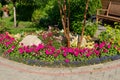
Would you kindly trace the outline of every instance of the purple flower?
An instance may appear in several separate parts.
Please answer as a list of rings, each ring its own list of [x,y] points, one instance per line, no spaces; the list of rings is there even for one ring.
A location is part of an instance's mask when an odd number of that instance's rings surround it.
[[[71,61],[69,59],[65,59],[65,62],[68,63]]]

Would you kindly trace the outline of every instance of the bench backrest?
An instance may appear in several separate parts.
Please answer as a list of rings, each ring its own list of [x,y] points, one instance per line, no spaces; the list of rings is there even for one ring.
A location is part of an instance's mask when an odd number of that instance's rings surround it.
[[[120,0],[119,1],[119,2],[111,1],[111,3],[109,9],[108,15],[110,15],[119,16],[120,18],[120,4]]]
[[[108,9],[109,4],[110,0],[101,0],[102,5],[102,9]]]

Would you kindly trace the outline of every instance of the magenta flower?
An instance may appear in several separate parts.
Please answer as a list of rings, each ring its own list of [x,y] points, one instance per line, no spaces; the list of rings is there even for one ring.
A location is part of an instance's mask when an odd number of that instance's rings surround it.
[[[86,55],[86,57],[90,57],[92,53],[93,52],[89,51],[88,52]]]
[[[14,44],[11,48],[11,50],[14,50],[15,48]]]
[[[30,53],[31,52],[29,48],[26,48],[25,51],[26,53]]]
[[[31,52],[34,52],[34,48],[32,46],[30,49]]]
[[[90,57],[90,56],[89,52],[87,55],[86,53],[86,57]]]
[[[98,57],[100,53],[98,50],[94,50],[95,53]]]
[[[42,37],[44,40],[48,37],[47,36],[46,34],[43,34]]]
[[[55,47],[51,46],[51,48],[50,48],[52,52],[55,52]]]
[[[53,35],[52,32],[50,32],[46,35],[48,36],[49,36],[49,37]]]
[[[20,48],[18,49],[20,54],[23,54],[24,53],[24,49],[22,48]]]
[[[74,52],[73,48],[68,48],[68,52],[73,53]]]
[[[75,48],[74,51],[79,52],[80,52],[80,49],[79,48]]]
[[[55,53],[57,54],[53,54],[53,55],[55,58],[60,54]]]
[[[84,50],[82,49],[79,50],[80,53],[84,53]]]
[[[101,49],[105,46],[105,42],[101,42],[103,43],[100,43],[99,48]]]
[[[59,54],[60,54],[60,50],[57,50],[56,53]]]
[[[75,55],[77,57],[79,54],[78,50],[77,52],[76,50],[74,53],[74,57]]]
[[[65,59],[65,62],[68,63],[71,61],[69,59]]]
[[[12,52],[12,50],[10,49],[8,50],[7,51],[8,54]]]
[[[45,50],[46,55],[50,55],[53,54],[51,51],[47,50]]]
[[[109,50],[111,48],[111,44],[108,44],[107,48],[108,47]]]
[[[63,52],[63,56],[66,57],[67,55],[67,53],[65,52]]]
[[[38,50],[45,48],[44,47],[44,45],[42,44],[40,44],[37,46]]]
[[[120,48],[116,49],[119,51],[120,51]]]
[[[103,52],[106,53],[109,51],[106,49],[104,49]]]
[[[6,42],[5,45],[7,47],[13,42]]]
[[[98,48],[99,46],[96,42],[94,45],[95,48]]]

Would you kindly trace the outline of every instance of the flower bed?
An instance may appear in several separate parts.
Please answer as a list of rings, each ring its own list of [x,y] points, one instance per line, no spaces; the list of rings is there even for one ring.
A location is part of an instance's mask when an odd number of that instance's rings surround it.
[[[33,65],[44,66],[53,66],[53,67],[62,65],[63,66],[78,66],[91,64],[95,64],[107,61],[112,60],[120,59],[120,48],[116,45],[112,43],[108,42],[105,42],[105,41],[98,44],[99,43],[95,43],[93,48],[80,48],[82,49],[74,48],[70,47],[70,48],[62,46],[58,48],[57,48],[52,45],[47,45],[43,44],[28,46],[24,46],[24,44],[19,44],[19,42],[12,37],[7,33],[3,34],[0,34],[0,47],[3,52],[3,54],[1,54],[5,57],[9,57],[7,58],[22,62]]]

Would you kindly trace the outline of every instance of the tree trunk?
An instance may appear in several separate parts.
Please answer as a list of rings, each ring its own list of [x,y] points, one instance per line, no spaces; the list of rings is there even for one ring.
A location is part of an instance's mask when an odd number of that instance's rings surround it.
[[[16,7],[15,3],[13,3],[13,7],[14,13],[14,27],[17,27],[16,16]]]
[[[86,22],[86,16],[88,8],[89,2],[89,0],[87,0],[86,6],[84,14],[84,20],[82,28],[81,38],[79,34],[78,37],[79,38],[81,39],[78,39],[78,42],[77,47],[80,48],[81,46],[81,44],[83,39],[84,33]]]
[[[58,0],[58,4],[59,6],[61,19],[64,31],[65,36],[67,40],[67,47],[70,47],[70,37],[69,33],[70,33],[69,27],[70,21],[69,23],[70,13],[70,2],[68,0],[69,5],[68,6],[68,10],[66,5],[67,3],[67,1],[65,0],[64,1],[63,5],[61,5],[61,1],[59,0]],[[67,14],[68,11],[68,16]]]

